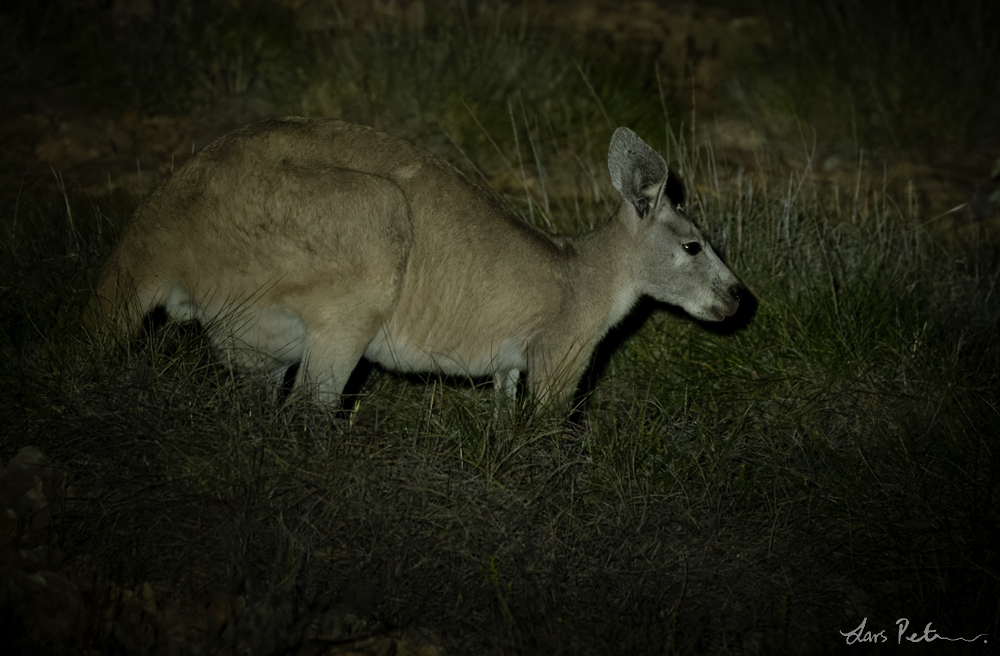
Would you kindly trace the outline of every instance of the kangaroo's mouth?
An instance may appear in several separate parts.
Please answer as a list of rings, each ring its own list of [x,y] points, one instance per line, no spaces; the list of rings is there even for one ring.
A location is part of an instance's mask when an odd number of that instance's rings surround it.
[[[719,322],[723,321],[727,318],[733,316],[737,311],[739,307],[739,300],[737,299],[717,303],[710,308],[709,313],[711,316],[710,320]]]
[[[689,315],[701,321],[718,322],[724,321],[727,317],[732,315],[736,311],[729,312],[725,311],[720,305],[714,305],[708,308],[703,308],[696,312],[689,309],[687,311]]]

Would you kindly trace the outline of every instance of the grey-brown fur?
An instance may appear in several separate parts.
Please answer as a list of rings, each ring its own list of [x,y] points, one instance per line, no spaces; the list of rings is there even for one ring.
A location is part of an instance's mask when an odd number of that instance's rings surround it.
[[[615,131],[608,155],[612,182],[625,199],[609,222],[577,240],[556,239],[524,224],[487,191],[477,187],[443,161],[390,135],[335,120],[288,118],[260,122],[233,133],[208,146],[142,203],[101,273],[98,289],[101,315],[120,330],[133,331],[148,311],[161,304],[175,320],[199,319],[207,327],[212,340],[236,366],[267,369],[279,376],[291,365],[301,361],[296,383],[311,382],[324,402],[336,403],[352,370],[363,356],[395,370],[492,377],[512,397],[521,371],[526,373],[530,391],[543,403],[564,404],[572,394],[598,342],[644,294],[681,306],[698,319],[717,321],[736,312],[742,287],[693,225],[673,207],[664,192],[668,168],[660,156],[626,127]]]

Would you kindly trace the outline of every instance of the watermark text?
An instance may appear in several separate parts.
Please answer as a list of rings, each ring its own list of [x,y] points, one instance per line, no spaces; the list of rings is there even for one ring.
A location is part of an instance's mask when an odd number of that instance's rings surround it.
[[[932,626],[932,622],[927,623],[922,632],[915,631],[908,634],[910,622],[907,618],[900,618],[895,621],[897,630],[888,634],[895,633],[895,638],[900,646],[904,642],[916,643],[943,640],[951,642],[976,642],[981,639],[983,645],[987,643],[987,634],[980,634],[972,638],[962,637],[950,637],[939,634]],[[867,628],[867,617],[865,617],[857,627],[847,632],[839,631],[841,635],[845,637],[847,645],[862,644],[880,644],[891,640],[885,629],[877,630]]]

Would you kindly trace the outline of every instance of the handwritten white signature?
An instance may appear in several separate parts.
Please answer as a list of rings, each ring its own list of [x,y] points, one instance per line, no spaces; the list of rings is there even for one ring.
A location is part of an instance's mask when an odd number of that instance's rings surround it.
[[[927,642],[932,642],[936,640],[974,642],[983,637],[983,644],[987,643],[987,634],[979,634],[973,638],[957,637],[949,637],[938,634],[936,630],[932,629],[932,622],[927,623],[922,633],[914,632],[905,636],[911,622],[906,618],[900,618],[894,623],[898,626],[897,644],[901,644],[904,640],[912,643]],[[840,635],[845,636],[847,645],[852,645],[858,643],[885,643],[889,640],[884,629],[876,632],[866,629],[867,617],[865,617],[859,626],[848,632],[839,631]]]

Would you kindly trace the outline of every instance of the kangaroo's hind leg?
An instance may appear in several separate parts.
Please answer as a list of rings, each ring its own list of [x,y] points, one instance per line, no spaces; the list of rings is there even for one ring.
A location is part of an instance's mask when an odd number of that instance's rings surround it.
[[[321,316],[306,317],[307,333],[305,348],[295,382],[295,389],[311,388],[317,401],[326,406],[336,406],[339,402],[345,386],[368,346],[376,334],[381,324],[379,312],[362,310],[356,305],[348,304],[340,310],[323,312]]]
[[[398,185],[386,179],[360,172],[337,169],[317,174],[296,172],[287,183],[301,209],[288,239],[291,265],[276,259],[282,268],[271,296],[300,317],[305,327],[305,346],[294,387],[313,386],[318,400],[324,404],[336,405],[352,372],[397,302],[413,239],[413,227],[408,202]]]

